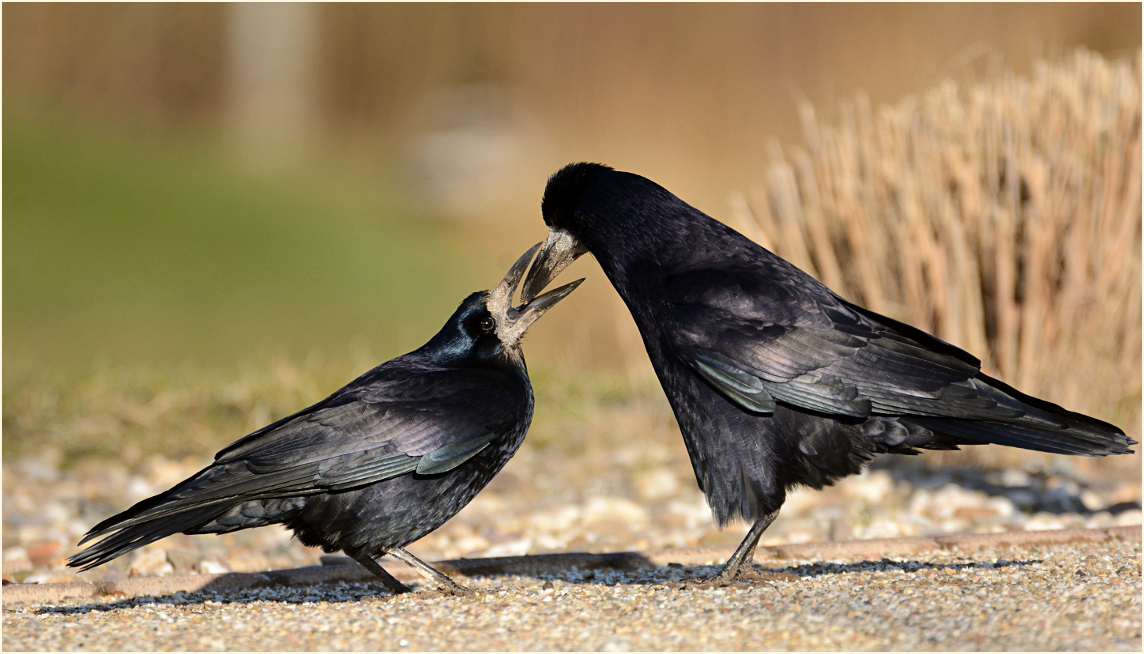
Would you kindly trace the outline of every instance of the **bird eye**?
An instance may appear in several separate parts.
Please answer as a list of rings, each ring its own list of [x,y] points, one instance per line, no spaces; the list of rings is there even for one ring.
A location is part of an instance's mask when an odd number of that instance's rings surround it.
[[[491,333],[495,328],[495,324],[494,320],[490,317],[486,317],[480,321],[479,325],[482,331],[486,333]]]

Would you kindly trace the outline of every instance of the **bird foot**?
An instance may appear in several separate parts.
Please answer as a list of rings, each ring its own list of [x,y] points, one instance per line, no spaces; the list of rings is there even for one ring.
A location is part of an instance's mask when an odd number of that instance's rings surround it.
[[[725,568],[714,575],[706,578],[702,578],[697,580],[691,584],[694,588],[701,589],[707,589],[729,587],[739,587],[744,586],[746,581],[750,576],[754,576],[753,571],[745,573],[737,570],[729,570]]]
[[[450,580],[448,584],[441,583],[437,590],[441,595],[459,597],[471,598],[477,596],[477,591],[470,589]]]
[[[797,580],[796,576],[792,574],[767,571],[760,571],[745,566],[734,570],[725,568],[710,577],[697,580],[691,584],[694,588],[705,589],[728,587],[746,588],[773,581],[790,581]]]
[[[462,597],[471,597],[475,595],[473,591],[459,584],[446,575],[427,564],[403,548],[398,547],[390,550],[389,554],[411,566],[429,580],[435,584],[437,592],[443,595]],[[421,594],[430,597],[435,597],[441,595],[428,595],[429,590]]]
[[[455,587],[446,588],[439,586],[430,586],[421,586],[418,590],[393,596],[399,600],[409,600],[414,601],[421,600],[436,599],[444,597],[461,597],[470,598],[478,596],[477,592],[459,585]]]

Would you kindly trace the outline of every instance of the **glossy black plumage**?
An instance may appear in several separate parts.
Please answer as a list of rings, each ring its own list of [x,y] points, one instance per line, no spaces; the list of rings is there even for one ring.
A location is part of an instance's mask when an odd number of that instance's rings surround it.
[[[819,488],[858,471],[877,453],[916,454],[919,449],[951,449],[961,445],[991,443],[1056,453],[1100,456],[1130,452],[1131,441],[1116,427],[1024,394],[980,372],[979,359],[927,333],[851,304],[794,266],[690,206],[650,180],[595,164],[571,164],[551,176],[541,207],[550,237],[526,278],[522,298],[533,296],[577,256],[591,252],[630,310],[681,429],[699,483],[719,524],[742,517],[755,525],[720,579],[734,578],[749,561],[758,537],[778,512],[789,489],[801,485]]]
[[[103,535],[104,539],[72,557],[68,565],[88,569],[174,533],[221,533],[273,524],[285,524],[306,545],[322,547],[327,552],[342,550],[371,569],[397,592],[405,589],[372,560],[387,552],[424,566],[401,548],[434,530],[464,507],[503,467],[523,441],[532,417],[533,393],[519,344],[525,329],[545,311],[573,290],[579,281],[515,309],[510,300],[536,246],[523,255],[496,290],[474,293],[464,300],[439,333],[423,347],[374,368],[320,402],[246,436],[220,451],[211,465],[166,492],[145,500],[94,527],[81,543]],[[435,580],[454,590],[461,588],[428,570]]]

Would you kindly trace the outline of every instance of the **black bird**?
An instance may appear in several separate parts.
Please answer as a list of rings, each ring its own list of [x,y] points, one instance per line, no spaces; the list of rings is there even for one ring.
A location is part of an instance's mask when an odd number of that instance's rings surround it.
[[[582,279],[550,292],[518,308],[512,306],[512,297],[539,243],[518,260],[495,290],[474,293],[464,300],[439,333],[420,348],[374,368],[320,402],[247,435],[218,452],[213,463],[180,484],[96,525],[79,544],[103,535],[104,539],[71,557],[68,565],[86,570],[172,534],[222,533],[274,524],[285,524],[304,545],[344,551],[373,573],[394,593],[410,591],[374,560],[387,552],[417,569],[448,592],[463,593],[467,590],[406,551],[403,547],[433,531],[462,509],[502,468],[521,445],[532,419],[533,394],[520,344],[527,327],[578,286]]]
[[[1114,426],[1024,394],[981,372],[978,358],[923,331],[849,303],[803,271],[694,208],[650,180],[598,164],[580,163],[566,166],[548,179],[541,210],[549,231],[544,250],[532,264],[521,295],[528,302],[574,259],[590,251],[630,310],[682,432],[698,482],[720,526],[740,518],[753,523],[748,535],[722,570],[709,581],[723,585],[748,574],[759,537],[777,515],[788,490],[801,485],[819,489],[859,470],[878,453],[917,454],[919,449],[956,449],[961,445],[990,443],[1046,452],[1092,456],[1128,453],[1133,442]]]

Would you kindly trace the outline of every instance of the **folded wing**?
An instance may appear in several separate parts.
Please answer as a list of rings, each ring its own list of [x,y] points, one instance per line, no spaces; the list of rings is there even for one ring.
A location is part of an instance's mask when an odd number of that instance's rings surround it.
[[[456,468],[511,431],[524,404],[512,385],[488,370],[434,370],[421,362],[403,362],[399,359],[375,369],[323,401],[249,435],[221,451],[213,464],[166,492],[143,501],[95,526],[80,543],[102,536],[108,537],[72,558],[71,566],[92,567],[165,536],[190,530],[207,523],[236,506],[254,500],[297,497],[352,489],[408,474],[438,475]]]
[[[772,413],[777,403],[844,419],[868,419],[874,416],[903,416],[920,426],[964,440],[994,443],[1052,452],[1099,455],[1125,451],[1130,441],[1116,427],[1023,394],[981,373],[977,358],[920,330],[849,304],[816,282],[791,294],[790,284],[770,286],[749,268],[689,271],[669,278],[667,289],[672,305],[664,333],[674,351],[719,392],[745,410],[761,414]]]

